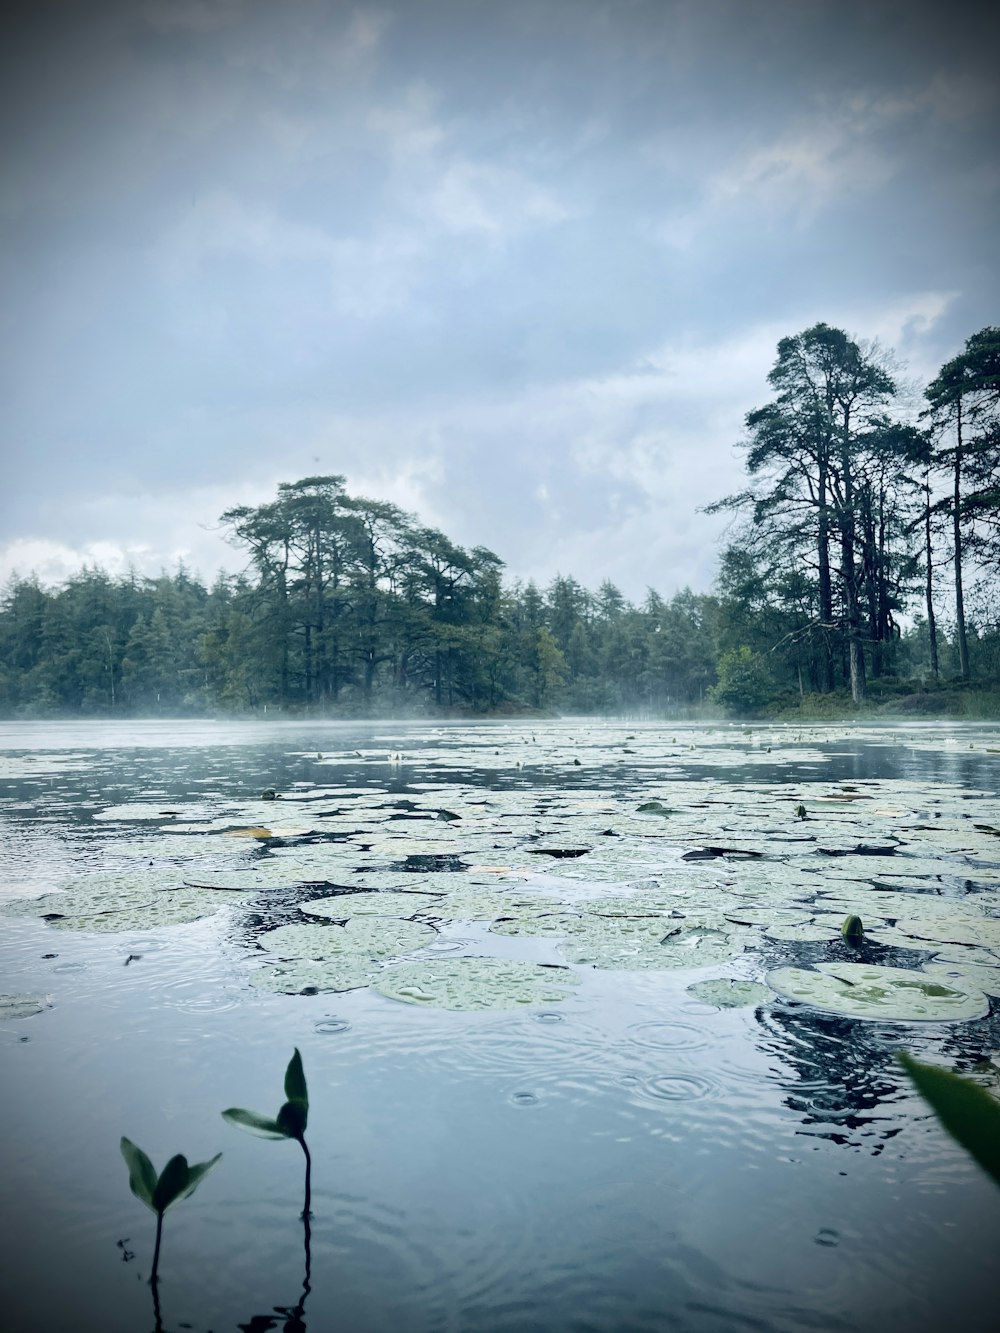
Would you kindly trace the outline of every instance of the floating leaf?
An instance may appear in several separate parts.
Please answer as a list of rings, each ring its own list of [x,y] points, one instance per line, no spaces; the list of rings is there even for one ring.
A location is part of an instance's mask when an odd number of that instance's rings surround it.
[[[943,962],[933,961],[924,964],[922,970],[929,975],[943,980],[947,984],[954,984],[963,988],[970,987],[978,989],[991,996],[1000,997],[1000,966],[986,966],[972,962]]]
[[[858,963],[822,963],[815,970],[787,967],[776,969],[767,975],[767,983],[779,994],[817,1008],[857,1018],[891,1021],[964,1021],[983,1017],[989,1012],[989,1002],[981,990],[944,983],[920,971]]]
[[[633,922],[608,921],[600,925],[586,927],[579,935],[560,945],[560,951],[568,962],[607,969],[627,970],[695,968],[728,960],[743,951],[743,944],[731,935],[711,929],[687,928],[683,922],[660,921],[649,924],[643,929]]]
[[[431,941],[436,933],[430,925],[387,917],[352,917],[344,926],[288,925],[262,934],[258,941],[263,948],[283,958],[323,959],[341,957],[357,960],[395,958],[415,951]]]
[[[428,912],[442,904],[442,896],[400,891],[370,891],[372,892],[340,894],[299,904],[300,910],[312,916],[336,920],[345,920],[358,915],[375,915],[408,918],[421,912]]]
[[[577,978],[569,971],[526,962],[495,958],[458,958],[406,964],[386,972],[372,987],[386,997],[429,1007],[466,1011],[517,1008],[522,1006],[547,1004],[564,1000],[572,993],[567,987],[577,984]]]
[[[774,992],[760,983],[725,978],[698,982],[687,987],[687,992],[705,1003],[721,1008],[733,1008],[759,1005],[767,1002],[774,998]]]
[[[965,915],[956,910],[952,917],[930,918],[912,917],[897,920],[896,929],[919,940],[995,947],[1000,947],[1000,920]]]
[[[20,1019],[33,1016],[51,1007],[51,998],[44,996],[25,994],[0,994],[0,1021]]]
[[[249,980],[255,987],[279,994],[299,994],[316,991],[332,991],[341,992],[367,987],[380,971],[380,965],[367,959],[335,957],[323,960],[299,959],[259,968],[252,973]]]

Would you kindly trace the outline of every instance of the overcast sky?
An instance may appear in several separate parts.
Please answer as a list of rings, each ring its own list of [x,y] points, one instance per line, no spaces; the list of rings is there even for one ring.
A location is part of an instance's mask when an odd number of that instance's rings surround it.
[[[739,486],[741,418],[767,398],[777,339],[823,320],[893,347],[923,381],[978,328],[997,322],[999,20],[983,4],[873,0],[429,0],[366,5],[324,0],[38,0],[5,20],[0,68],[3,158],[1,198],[0,570],[61,580],[83,561],[155,573],[182,558],[206,578],[242,563],[217,530],[223,508],[270,499],[278,483],[317,473],[344,473],[350,492],[394,501],[461,543],[492,547],[518,578],[572,574],[590,587],[610,577],[630,596],[712,586],[720,523],[696,510]]]

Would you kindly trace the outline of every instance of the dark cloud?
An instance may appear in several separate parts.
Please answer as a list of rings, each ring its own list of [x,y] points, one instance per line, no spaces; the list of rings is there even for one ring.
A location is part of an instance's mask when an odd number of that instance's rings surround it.
[[[196,488],[207,506],[235,479],[261,492],[315,459],[388,487],[405,474],[407,493],[462,539],[529,554],[543,572],[583,550],[594,526],[615,534],[616,560],[639,590],[653,579],[641,517],[667,505],[672,529],[690,543],[690,568],[704,571],[705,526],[685,527],[701,489],[682,470],[694,434],[726,473],[741,412],[762,398],[774,339],[818,317],[893,339],[923,373],[996,315],[997,95],[994,64],[1000,18],[979,5],[628,0],[449,0],[371,5],[235,0],[134,0],[116,5],[43,3],[6,10],[0,65],[2,287],[0,440],[6,461],[5,538],[129,542],[136,533],[105,526],[133,518],[155,553],[172,549],[157,498]],[[701,397],[685,391],[670,361],[696,377]],[[672,485],[659,488],[653,455],[675,470]],[[648,395],[641,367],[652,359],[659,368]]]

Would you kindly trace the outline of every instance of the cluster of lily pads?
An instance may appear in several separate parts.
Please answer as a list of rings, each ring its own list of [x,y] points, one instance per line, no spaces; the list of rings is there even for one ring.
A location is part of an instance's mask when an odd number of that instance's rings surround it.
[[[573,994],[583,968],[631,971],[709,969],[725,973],[692,982],[693,995],[715,1005],[758,1004],[773,994],[855,1018],[958,1021],[984,1016],[1000,990],[1000,833],[983,814],[991,795],[944,783],[821,780],[829,731],[707,729],[703,732],[566,728],[552,731],[453,730],[424,742],[404,801],[373,785],[322,786],[310,780],[244,802],[214,798],[170,806],[149,799],[96,811],[85,855],[92,864],[96,842],[104,868],[67,878],[54,894],[6,902],[6,913],[45,917],[55,929],[120,932],[188,922],[234,905],[280,903],[285,922],[257,934],[252,985],[283,994],[370,987],[391,999],[444,1008],[471,1009],[554,1003]],[[810,781],[723,777],[712,770],[736,764],[815,766]],[[322,756],[323,766],[359,760],[397,774],[407,757],[372,745],[369,750]],[[505,956],[504,939],[549,941],[552,962],[527,962]],[[521,785],[497,790],[457,776],[456,769],[522,773]],[[441,957],[441,935],[454,926],[472,931],[461,956]],[[847,914],[864,921],[859,953],[845,954],[841,931]],[[573,768],[573,782],[551,779]]]

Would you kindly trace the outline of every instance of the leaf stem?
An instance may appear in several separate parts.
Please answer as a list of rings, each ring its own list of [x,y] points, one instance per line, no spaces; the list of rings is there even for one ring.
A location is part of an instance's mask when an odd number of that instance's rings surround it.
[[[157,1212],[157,1225],[152,1269],[150,1279],[150,1283],[155,1289],[158,1279],[158,1267],[161,1243],[163,1216],[163,1211]]]
[[[305,1155],[306,1160],[305,1191],[304,1207],[302,1216],[307,1221],[311,1214],[311,1156],[304,1138],[300,1136],[299,1141]]]

